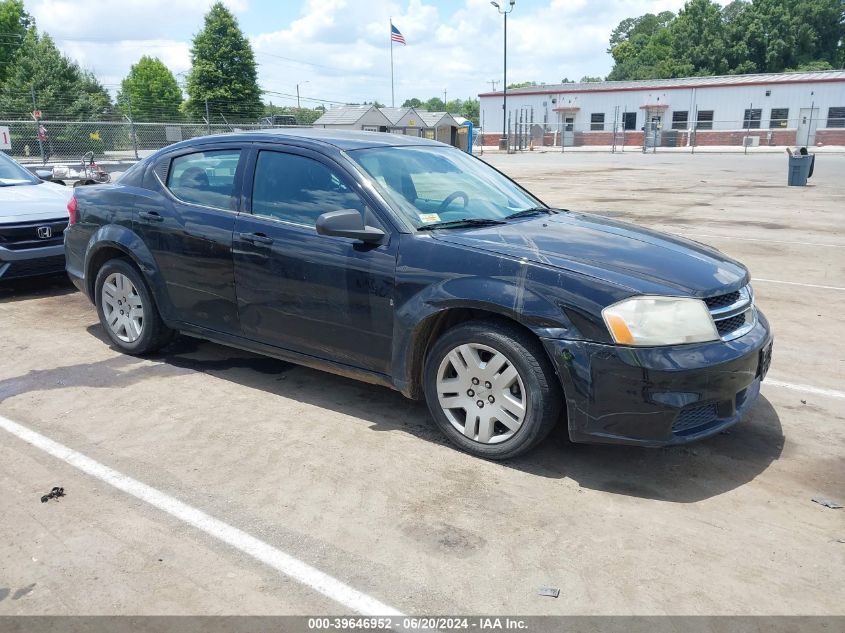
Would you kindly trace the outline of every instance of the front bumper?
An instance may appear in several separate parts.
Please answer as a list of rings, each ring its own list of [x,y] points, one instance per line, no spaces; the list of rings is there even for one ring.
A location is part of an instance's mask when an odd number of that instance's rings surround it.
[[[52,246],[14,250],[0,246],[0,280],[6,280],[59,273],[64,271],[65,265],[64,246],[59,244]]]
[[[657,348],[630,348],[578,341],[543,339],[543,343],[555,366],[565,392],[570,438],[576,442],[636,444],[646,446],[661,446],[687,443],[715,434],[738,422],[755,401],[769,365],[773,340],[767,320],[758,310],[758,319],[752,330],[736,340]]]

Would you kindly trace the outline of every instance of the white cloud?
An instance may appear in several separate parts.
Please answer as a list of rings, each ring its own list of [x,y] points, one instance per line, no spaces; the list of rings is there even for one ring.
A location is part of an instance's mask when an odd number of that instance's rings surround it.
[[[491,80],[502,80],[502,18],[487,0],[458,0],[448,10],[422,0],[301,0],[297,17],[282,29],[248,32],[255,50],[262,88],[293,95],[298,82],[303,96],[339,101],[390,100],[389,18],[401,29],[409,45],[394,47],[397,104],[412,96],[427,98],[447,92],[449,98],[467,98],[489,89]],[[213,0],[122,0],[119,9],[103,11],[102,0],[29,0],[26,7],[36,17],[39,27],[53,35],[64,50],[94,72],[107,84],[117,84],[142,54],[157,55],[177,73],[188,70],[190,37],[201,25],[201,17]],[[508,82],[531,80],[554,83],[565,77],[577,79],[584,75],[605,75],[613,65],[606,51],[609,33],[623,18],[682,7],[684,0],[541,0],[531,6],[518,0],[508,20]],[[231,0],[227,2],[245,23],[251,9],[271,21],[277,2],[261,7],[262,0]],[[275,103],[291,103],[294,99],[272,96]],[[295,3],[285,1],[285,10]]]

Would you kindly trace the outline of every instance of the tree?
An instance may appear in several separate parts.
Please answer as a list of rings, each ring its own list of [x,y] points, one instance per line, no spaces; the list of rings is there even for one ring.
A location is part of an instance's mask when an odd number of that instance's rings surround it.
[[[472,121],[475,126],[479,125],[480,109],[479,99],[471,99],[464,100],[461,110],[461,115],[466,118]]]
[[[672,56],[683,64],[690,67],[693,75],[715,75],[728,73],[729,68],[726,54],[727,46],[725,28],[721,7],[710,0],[690,0],[668,27],[672,50]]]
[[[185,109],[195,117],[205,117],[207,99],[212,116],[222,114],[228,120],[256,120],[262,113],[261,91],[257,82],[257,70],[251,45],[240,29],[234,15],[220,2],[216,2],[205,16],[204,27],[194,38],[191,51],[192,67],[187,84],[189,99]]]
[[[406,99],[404,103],[403,101],[402,107],[405,108],[411,107],[415,108],[419,108],[424,104],[421,100],[417,98]]]
[[[676,17],[670,12],[624,19],[611,33],[609,50],[615,63],[607,79],[642,79],[730,73],[781,72],[787,69],[811,69],[836,68],[845,62],[845,3],[841,0],[735,0],[722,8],[711,0],[689,0]]]
[[[7,79],[0,89],[0,112],[4,117],[29,118],[32,107],[31,89],[35,90],[38,109],[42,111],[44,119],[101,120],[111,114],[111,97],[92,74],[82,70],[76,63],[62,55],[48,34],[39,35],[33,25],[28,30],[9,68]]]
[[[438,97],[434,97],[422,104],[425,110],[437,112],[444,111],[445,109],[445,103]]]
[[[117,98],[118,108],[125,114],[131,112],[134,121],[173,121],[181,119],[180,107],[183,99],[181,91],[172,72],[158,59],[143,55],[140,60],[130,68],[128,75],[123,80]]]
[[[325,111],[325,107],[320,105],[314,108],[298,108],[290,106],[278,106],[271,104],[264,104],[264,116],[281,115],[289,115],[295,117],[297,124],[306,125],[310,125],[320,117]]]
[[[604,81],[602,77],[598,76],[594,76],[584,75],[580,80],[581,84],[582,83],[601,82]]]
[[[21,0],[2,0],[0,4],[0,86],[4,83],[8,75],[9,68],[27,33],[28,28],[33,24],[33,20],[25,10]]]
[[[529,87],[537,86],[537,81],[525,81],[527,82],[516,83],[512,83],[507,86],[508,90]]]

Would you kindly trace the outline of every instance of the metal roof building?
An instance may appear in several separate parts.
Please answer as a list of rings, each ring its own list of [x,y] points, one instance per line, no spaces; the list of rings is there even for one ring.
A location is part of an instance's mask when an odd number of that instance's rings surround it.
[[[395,108],[385,107],[380,109],[383,114],[391,121],[391,132],[416,136],[423,136],[422,131],[426,126],[423,120],[422,113],[411,107],[404,107]]]
[[[392,125],[391,120],[377,108],[371,105],[363,106],[345,106],[326,110],[322,116],[313,123],[314,127],[371,131],[387,131]]]
[[[506,115],[510,120],[511,132],[528,130],[532,138],[545,144],[586,145],[610,145],[620,134],[630,136],[632,144],[641,143],[668,144],[693,142],[712,145],[755,144],[784,145],[845,144],[845,70],[697,77],[670,79],[551,84],[508,90]],[[482,125],[485,131],[485,144],[496,144],[503,131],[503,92],[480,93]]]

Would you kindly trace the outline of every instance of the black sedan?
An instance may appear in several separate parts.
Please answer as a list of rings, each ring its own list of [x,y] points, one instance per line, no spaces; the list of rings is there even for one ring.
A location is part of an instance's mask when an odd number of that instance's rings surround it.
[[[137,164],[116,184],[77,189],[69,205],[71,227],[65,232],[67,270],[76,285],[92,299],[110,340],[128,354],[146,354],[160,348],[179,332],[391,387],[412,398],[425,398],[436,423],[458,447],[491,460],[513,457],[539,443],[559,421],[576,442],[611,442],[656,446],[681,443],[709,436],[737,422],[756,399],[771,356],[772,335],[765,317],[756,307],[747,269],[714,248],[596,216],[550,208],[492,167],[456,149],[435,142],[388,134],[304,129],[211,136],[174,144]]]

